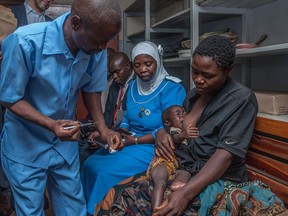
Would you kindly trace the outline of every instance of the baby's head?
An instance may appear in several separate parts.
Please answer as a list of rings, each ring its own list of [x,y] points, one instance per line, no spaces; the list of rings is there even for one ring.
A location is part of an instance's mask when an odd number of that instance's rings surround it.
[[[184,120],[185,111],[183,107],[178,105],[173,105],[163,111],[162,116],[162,121],[165,127],[173,127],[182,128],[183,118]]]

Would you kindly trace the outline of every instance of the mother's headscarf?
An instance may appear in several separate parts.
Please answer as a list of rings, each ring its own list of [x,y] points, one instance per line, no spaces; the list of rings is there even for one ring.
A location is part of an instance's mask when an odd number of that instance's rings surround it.
[[[138,91],[140,95],[148,95],[155,91],[160,84],[165,78],[168,74],[163,65],[162,59],[163,51],[162,47],[161,46],[157,47],[157,45],[153,43],[148,41],[144,41],[137,44],[132,50],[132,54],[131,55],[133,63],[135,58],[135,57],[141,54],[146,54],[152,57],[157,63],[157,68],[155,73],[150,81],[142,81],[137,75],[137,81]]]

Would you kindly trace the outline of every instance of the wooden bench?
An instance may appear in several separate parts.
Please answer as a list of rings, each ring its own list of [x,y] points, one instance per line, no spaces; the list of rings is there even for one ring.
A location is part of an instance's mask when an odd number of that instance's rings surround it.
[[[258,116],[256,122],[255,130],[250,146],[249,150],[247,154],[247,163],[248,173],[250,180],[258,179],[267,184],[276,195],[288,206],[288,122],[273,120]]]

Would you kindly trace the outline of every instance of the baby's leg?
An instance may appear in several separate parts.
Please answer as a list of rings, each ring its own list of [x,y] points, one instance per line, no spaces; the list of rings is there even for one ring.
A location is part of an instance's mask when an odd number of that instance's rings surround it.
[[[191,176],[191,174],[187,171],[182,170],[178,170],[175,176],[175,180],[172,182],[171,187],[170,185],[171,190],[175,191],[181,188],[190,180]]]
[[[153,168],[152,173],[152,178],[154,185],[153,191],[152,194],[152,208],[154,211],[154,209],[162,204],[164,192],[166,188],[167,184],[168,176],[168,170],[165,164],[160,164]]]

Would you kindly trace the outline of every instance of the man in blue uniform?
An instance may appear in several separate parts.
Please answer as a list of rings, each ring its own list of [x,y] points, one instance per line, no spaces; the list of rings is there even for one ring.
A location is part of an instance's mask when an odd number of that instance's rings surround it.
[[[53,21],[50,17],[46,15],[46,11],[52,4],[54,0],[26,0],[23,4],[10,6],[9,7],[12,11],[14,15],[17,20],[17,27],[23,26],[29,24],[38,22]],[[0,185],[1,189],[0,194],[0,216],[7,216],[11,214],[13,206],[12,197],[10,186],[8,181],[3,171],[2,170],[2,166],[0,162]],[[5,108],[0,105],[0,130],[1,132],[4,121]],[[48,199],[45,194],[45,202],[44,209],[48,209],[49,205]]]
[[[107,42],[120,32],[121,24],[121,11],[117,0],[74,0],[71,8],[71,12],[63,15],[52,22],[36,23],[19,28],[5,39],[2,44],[3,59],[0,84],[1,102],[6,108],[5,119],[1,141],[1,155],[3,167],[11,186],[15,200],[16,215],[43,215],[43,195],[47,183],[47,186],[55,215],[73,215],[86,216],[86,207],[79,175],[78,140],[80,133],[80,126],[78,122],[73,120],[75,107],[79,90],[81,89],[84,102],[92,118],[97,124],[101,137],[112,148],[122,145],[120,134],[111,130],[106,127],[101,107],[100,92],[106,89],[107,81],[107,57],[106,48]],[[65,127],[75,125],[73,129],[65,130]]]

